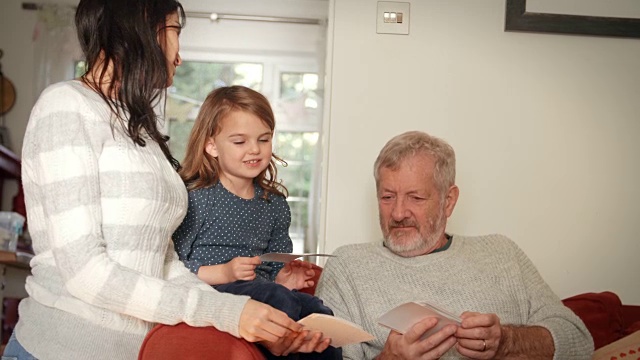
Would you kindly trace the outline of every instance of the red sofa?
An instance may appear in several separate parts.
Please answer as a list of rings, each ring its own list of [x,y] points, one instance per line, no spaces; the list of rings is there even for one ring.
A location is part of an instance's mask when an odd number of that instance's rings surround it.
[[[623,305],[620,299],[615,293],[606,291],[599,293],[586,293],[567,298],[563,300],[564,305],[571,309],[580,317],[591,334],[594,341],[594,346],[596,350],[636,331],[640,330],[640,306],[632,305]]]
[[[212,327],[200,328],[191,327],[185,324],[171,326],[159,324],[146,337],[139,353],[139,360],[171,360],[175,359],[194,360],[214,359],[235,360],[266,360],[254,344],[220,331]],[[594,339],[595,350],[640,329],[640,306],[623,305],[617,295],[611,292],[581,294],[563,300],[564,304],[575,312],[583,321]],[[319,279],[322,269],[314,265],[316,272],[315,285]],[[315,291],[315,286],[304,291],[313,295]]]

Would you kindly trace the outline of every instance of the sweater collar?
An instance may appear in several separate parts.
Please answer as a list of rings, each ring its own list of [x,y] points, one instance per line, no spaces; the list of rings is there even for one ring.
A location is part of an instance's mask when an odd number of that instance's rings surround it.
[[[421,265],[425,263],[439,260],[447,258],[454,254],[461,244],[461,238],[454,235],[446,234],[447,238],[447,243],[442,247],[435,251],[428,254],[412,257],[408,257],[408,258],[397,255],[384,246],[384,242],[380,242],[377,247],[380,254],[399,263],[407,265]],[[456,241],[453,241],[455,236]]]

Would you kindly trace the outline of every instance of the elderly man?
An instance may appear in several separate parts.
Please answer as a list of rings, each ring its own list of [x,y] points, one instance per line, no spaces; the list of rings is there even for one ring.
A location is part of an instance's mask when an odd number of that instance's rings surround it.
[[[345,359],[538,359],[590,359],[593,351],[593,340],[581,320],[565,307],[541,277],[531,262],[515,243],[503,236],[491,235],[472,237],[448,234],[445,230],[447,219],[452,215],[460,191],[455,184],[455,153],[445,141],[416,131],[399,135],[390,140],[381,151],[374,165],[381,228],[384,242],[348,245],[338,248],[326,264],[316,292],[334,311],[336,316],[353,321],[377,337],[374,341],[343,347],[343,355]],[[403,334],[380,326],[377,322],[380,315],[401,304],[410,301],[434,303],[460,315],[461,325],[449,324],[432,334],[425,334],[437,325],[436,317],[426,317]]]

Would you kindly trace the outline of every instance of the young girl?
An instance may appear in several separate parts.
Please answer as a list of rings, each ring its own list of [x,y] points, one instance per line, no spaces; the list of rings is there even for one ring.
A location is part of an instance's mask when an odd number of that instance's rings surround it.
[[[214,90],[206,98],[197,117],[189,139],[186,156],[180,173],[189,190],[189,203],[187,215],[173,237],[179,257],[192,272],[219,291],[249,296],[283,311],[293,319],[298,320],[312,313],[334,314],[319,298],[296,291],[314,284],[310,279],[315,273],[302,262],[296,261],[286,264],[271,262],[261,263],[259,255],[272,252],[292,252],[292,243],[288,233],[291,217],[289,207],[285,199],[287,189],[277,181],[276,161],[282,161],[272,151],[272,141],[275,125],[274,115],[267,99],[258,92],[243,86],[231,86]],[[341,359],[340,349],[330,348],[318,358]]]

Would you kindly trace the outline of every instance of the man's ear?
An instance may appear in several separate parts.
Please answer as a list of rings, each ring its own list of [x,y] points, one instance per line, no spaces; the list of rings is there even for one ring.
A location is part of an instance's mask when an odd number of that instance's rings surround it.
[[[213,137],[210,137],[207,141],[205,147],[205,149],[206,153],[207,153],[213,157],[218,157],[218,151]]]
[[[445,204],[444,208],[445,214],[447,218],[451,216],[452,214],[458,199],[459,193],[459,189],[456,185],[452,185],[448,190],[445,197]]]

